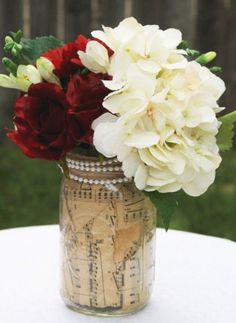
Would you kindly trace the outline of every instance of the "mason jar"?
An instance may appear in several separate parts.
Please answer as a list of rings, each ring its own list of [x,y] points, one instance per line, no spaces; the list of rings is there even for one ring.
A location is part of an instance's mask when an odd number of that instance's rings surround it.
[[[123,315],[137,311],[146,305],[151,295],[155,273],[155,245],[156,223],[156,212],[151,202],[143,193],[137,189],[132,181],[125,177],[121,169],[121,164],[115,159],[106,159],[102,161],[95,157],[79,156],[75,154],[69,154],[66,159],[69,172],[62,180],[60,198],[60,220],[62,260],[61,267],[62,282],[61,287],[61,294],[65,303],[69,308],[86,314],[102,316],[114,316]]]

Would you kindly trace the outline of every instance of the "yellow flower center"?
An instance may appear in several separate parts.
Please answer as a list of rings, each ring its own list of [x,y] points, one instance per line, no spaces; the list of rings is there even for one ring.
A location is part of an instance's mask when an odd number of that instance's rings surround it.
[[[151,105],[149,104],[147,108],[147,113],[148,117],[153,117],[153,109]]]

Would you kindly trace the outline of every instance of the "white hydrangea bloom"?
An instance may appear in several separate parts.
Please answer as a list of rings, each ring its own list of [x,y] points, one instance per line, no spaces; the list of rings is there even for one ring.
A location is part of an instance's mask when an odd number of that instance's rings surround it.
[[[113,79],[104,81],[104,85],[112,91],[104,100],[103,106],[109,111],[93,122],[94,136],[94,144],[97,150],[108,157],[117,157],[122,163],[123,171],[127,177],[133,177],[138,189],[147,191],[174,192],[183,189],[188,195],[197,196],[203,194],[213,182],[215,177],[215,172],[221,161],[216,140],[219,124],[216,117],[216,113],[222,110],[216,102],[225,90],[224,82],[207,69],[196,62],[187,62],[184,56],[184,52],[176,49],[182,38],[179,30],[171,29],[163,31],[157,26],[142,26],[133,18],[129,18],[121,22],[115,29],[104,27],[104,31],[94,31],[93,36],[101,40],[114,51],[113,55],[109,58],[92,57],[89,64],[95,59],[97,64],[100,59],[99,68],[94,68],[95,62],[91,67],[94,72],[100,72],[104,68]],[[86,50],[87,59],[90,52]]]
[[[173,192],[183,189],[188,195],[197,196],[203,194],[215,179],[215,171],[221,161],[215,136],[218,131],[219,124],[216,118],[216,112],[220,110],[217,100],[224,91],[224,83],[207,69],[194,62],[189,62],[185,69],[164,72],[156,82],[156,87],[152,87],[152,77],[147,90],[144,84],[143,90],[135,91],[139,84],[116,91],[108,95],[104,102],[104,106],[118,117],[108,113],[97,119],[94,125],[94,142],[96,149],[108,157],[117,156],[121,162],[125,175],[133,178],[137,187],[148,191]],[[189,73],[195,67],[195,77],[189,78]]]

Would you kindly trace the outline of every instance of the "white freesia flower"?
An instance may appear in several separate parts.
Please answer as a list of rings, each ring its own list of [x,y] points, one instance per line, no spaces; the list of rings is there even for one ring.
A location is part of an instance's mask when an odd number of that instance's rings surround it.
[[[99,42],[95,41],[91,41],[87,43],[86,50],[85,52],[81,51],[78,51],[78,54],[84,66],[85,66],[90,70],[95,73],[107,73],[109,68],[109,58],[107,49],[101,44]]]
[[[59,79],[54,73],[55,66],[54,65],[51,61],[44,57],[39,57],[41,58],[37,59],[36,64],[38,70],[42,78],[48,82],[56,84],[60,86],[61,86],[60,80]]]
[[[15,77],[12,73],[8,76],[4,74],[0,74],[0,86],[8,88],[12,88],[17,89],[24,92],[27,92],[30,85],[32,84],[36,84],[42,81],[42,78],[38,70],[32,65],[19,65],[17,69],[17,74]]]
[[[0,74],[0,85],[1,87],[10,88],[17,88],[16,83],[16,76],[15,78],[13,74],[8,75],[10,76],[4,74]]]

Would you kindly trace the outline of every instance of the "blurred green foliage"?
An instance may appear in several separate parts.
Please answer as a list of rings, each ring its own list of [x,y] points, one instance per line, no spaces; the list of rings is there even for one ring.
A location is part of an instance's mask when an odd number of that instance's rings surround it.
[[[1,143],[0,172],[1,185],[0,188],[0,229],[22,226],[48,224],[58,223],[58,203],[61,174],[59,169],[55,163],[36,160],[30,160],[21,153],[18,148],[8,142],[3,145]],[[210,188],[206,194],[197,198],[192,198],[182,194],[179,207],[171,221],[170,228],[223,237],[236,240],[236,151],[231,151],[223,154],[223,161],[217,173],[216,181]],[[161,219],[158,219],[158,226],[162,226]]]
[[[18,148],[9,142],[0,148],[1,157],[0,158],[0,177],[1,181],[0,192],[0,229],[12,227],[58,223],[58,199],[61,173],[59,169],[55,163],[31,159],[24,156]]]

